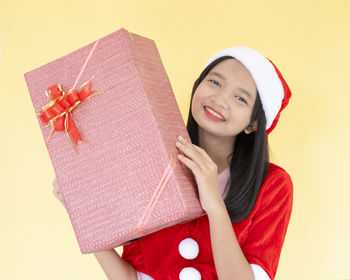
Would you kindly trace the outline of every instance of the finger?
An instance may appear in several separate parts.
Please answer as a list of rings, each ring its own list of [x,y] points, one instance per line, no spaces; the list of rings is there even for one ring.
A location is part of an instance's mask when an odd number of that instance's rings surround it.
[[[185,164],[185,166],[189,168],[193,173],[194,175],[198,175],[198,172],[201,171],[201,170],[198,164],[197,164],[191,160],[182,155],[181,155],[178,157],[181,162]]]
[[[188,157],[191,159],[203,170],[207,167],[207,165],[203,156],[189,143],[180,143],[180,145],[176,147],[181,151]]]
[[[57,191],[57,187],[54,183],[53,185],[53,193],[56,193]]]
[[[59,193],[58,196],[60,201],[63,203],[63,197],[61,193]]]
[[[56,178],[55,178],[52,183],[52,184],[55,190],[56,188],[57,190],[57,183]]]
[[[59,191],[58,185],[56,182],[54,185],[54,190],[57,194]]]
[[[58,192],[57,188],[54,188],[53,190],[53,194],[54,194],[57,199],[58,197]]]
[[[206,152],[205,150],[200,147],[193,144],[194,148],[206,159],[206,167],[209,169],[217,172],[217,167],[218,169],[217,165],[210,157]]]
[[[205,150],[198,146],[194,144],[192,144],[197,151],[201,153],[201,156],[202,154],[204,158],[209,162],[214,163],[210,157]]]
[[[65,207],[65,205],[63,201],[63,196],[61,192],[60,193],[59,188],[58,190],[57,188],[53,190],[53,192],[56,198],[61,202],[64,207]]]
[[[61,200],[62,199],[62,195],[59,188],[55,177],[55,180],[53,182],[54,189],[53,187],[53,193],[57,199]]]
[[[180,141],[180,142],[186,145],[188,145],[192,147],[202,155],[205,159],[207,161],[211,163],[214,163],[210,157],[205,150],[198,146],[194,144],[187,141],[187,140],[183,138],[178,140]]]

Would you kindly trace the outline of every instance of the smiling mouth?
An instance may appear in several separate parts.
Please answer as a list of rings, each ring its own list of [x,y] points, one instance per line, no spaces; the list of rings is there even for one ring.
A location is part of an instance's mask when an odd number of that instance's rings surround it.
[[[205,106],[203,106],[203,108],[207,116],[216,121],[220,121],[222,122],[226,120],[220,115],[214,111],[209,108]]]

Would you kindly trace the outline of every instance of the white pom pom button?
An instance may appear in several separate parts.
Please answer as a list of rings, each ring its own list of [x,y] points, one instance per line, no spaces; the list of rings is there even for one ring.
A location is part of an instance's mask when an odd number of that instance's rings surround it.
[[[199,251],[199,247],[197,242],[194,239],[190,238],[186,238],[179,243],[179,252],[182,257],[186,259],[195,259],[198,255]]]
[[[182,269],[179,275],[179,279],[182,280],[201,280],[201,276],[200,272],[196,269],[192,267],[186,267]]]

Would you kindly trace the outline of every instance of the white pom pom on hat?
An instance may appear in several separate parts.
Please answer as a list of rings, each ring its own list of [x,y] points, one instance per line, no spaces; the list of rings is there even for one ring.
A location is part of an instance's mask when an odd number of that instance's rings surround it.
[[[224,49],[216,53],[209,58],[204,66],[207,67],[212,62],[222,56],[232,56],[243,64],[251,74],[255,82],[262,104],[266,119],[266,124],[267,136],[274,128],[278,121],[280,113],[287,105],[291,96],[291,92],[287,84],[282,75],[275,65],[267,58],[258,52],[248,47],[239,46]]]

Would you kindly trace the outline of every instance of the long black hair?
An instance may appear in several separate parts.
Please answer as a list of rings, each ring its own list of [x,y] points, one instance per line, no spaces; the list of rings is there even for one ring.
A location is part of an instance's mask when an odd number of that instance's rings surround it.
[[[235,143],[232,143],[234,152],[227,157],[227,163],[229,164],[230,176],[224,191],[227,193],[224,201],[232,222],[239,222],[246,218],[251,212],[254,206],[259,191],[266,177],[269,165],[269,157],[268,144],[266,132],[266,120],[258,91],[251,118],[251,123],[257,120],[257,129],[253,132],[247,135],[243,130],[236,138]],[[193,96],[198,86],[214,66],[226,59],[235,59],[230,56],[224,56],[215,60],[206,67],[195,82],[193,86],[188,119],[186,127],[193,144],[198,145],[198,124],[194,119],[191,111]],[[228,161],[232,157],[231,163]]]

